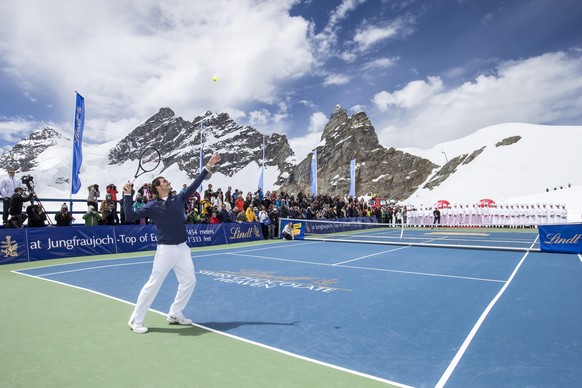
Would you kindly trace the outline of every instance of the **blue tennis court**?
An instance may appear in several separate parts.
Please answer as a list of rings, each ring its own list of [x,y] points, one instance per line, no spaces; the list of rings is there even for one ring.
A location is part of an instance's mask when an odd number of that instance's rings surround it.
[[[195,249],[193,253],[198,282],[194,295],[185,313],[199,325],[249,341],[397,385],[422,387],[561,386],[578,386],[582,380],[582,263],[579,256],[545,253],[380,245],[296,240],[211,250]],[[39,267],[18,272],[81,288],[132,303],[150,274],[152,256],[144,256],[57,265],[39,262]],[[177,284],[170,274],[152,306],[153,310],[164,313],[172,302]],[[117,317],[124,324],[128,317]]]

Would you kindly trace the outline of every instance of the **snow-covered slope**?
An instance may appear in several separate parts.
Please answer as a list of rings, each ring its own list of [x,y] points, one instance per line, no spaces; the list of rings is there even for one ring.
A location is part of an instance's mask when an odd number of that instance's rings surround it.
[[[509,123],[484,128],[464,138],[440,144],[430,149],[405,149],[405,151],[424,157],[442,166],[449,160],[464,154],[469,154],[484,147],[483,151],[467,164],[461,163],[445,181],[431,190],[421,187],[408,199],[409,203],[429,206],[441,199],[445,199],[452,203],[474,203],[486,197],[500,203],[526,202],[531,203],[565,203],[569,211],[569,221],[580,221],[582,210],[581,202],[582,172],[579,156],[582,143],[582,126],[547,126],[516,123]],[[497,145],[504,140],[518,135],[520,140],[508,145]]]

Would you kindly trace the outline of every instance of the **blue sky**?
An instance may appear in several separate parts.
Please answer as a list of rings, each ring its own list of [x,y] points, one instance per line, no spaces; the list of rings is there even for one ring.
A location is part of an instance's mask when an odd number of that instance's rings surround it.
[[[428,148],[442,142],[457,139],[489,125],[509,122],[582,125],[582,2],[578,0],[447,0],[431,1],[409,0],[310,0],[243,0],[89,1],[0,0],[0,147],[6,149],[34,130],[50,125],[67,132],[72,132],[76,90],[86,98],[85,142],[96,143],[118,139],[165,106],[189,121],[208,110],[229,113],[239,124],[251,124],[263,133],[285,133],[300,160],[315,146],[336,103],[351,114],[361,111],[368,113],[383,146]]]

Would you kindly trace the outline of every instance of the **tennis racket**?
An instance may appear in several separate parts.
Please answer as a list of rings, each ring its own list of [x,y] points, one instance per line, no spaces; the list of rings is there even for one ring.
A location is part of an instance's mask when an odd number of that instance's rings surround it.
[[[161,161],[161,155],[159,151],[153,147],[149,146],[144,149],[140,155],[138,167],[134,176],[129,182],[132,184],[138,177],[146,173],[153,171],[160,165]]]

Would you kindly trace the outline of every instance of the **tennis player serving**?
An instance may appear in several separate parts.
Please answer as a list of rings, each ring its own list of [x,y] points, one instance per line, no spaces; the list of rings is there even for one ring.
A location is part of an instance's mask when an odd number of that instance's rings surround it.
[[[123,206],[126,220],[130,222],[147,217],[157,226],[157,248],[154,258],[151,275],[147,283],[143,286],[128,324],[133,332],[141,334],[147,333],[148,329],[144,324],[145,315],[153,302],[162,284],[170,270],[174,270],[179,284],[176,296],[168,312],[167,321],[172,324],[191,325],[193,321],[184,316],[183,311],[193,292],[196,283],[196,279],[190,249],[186,243],[187,237],[184,220],[184,206],[213,168],[221,159],[219,154],[215,152],[209,160],[205,167],[195,180],[187,187],[186,191],[175,195],[171,194],[172,189],[171,182],[161,176],[154,179],[152,183],[152,190],[156,198],[134,212],[130,181],[123,186],[124,196]]]

